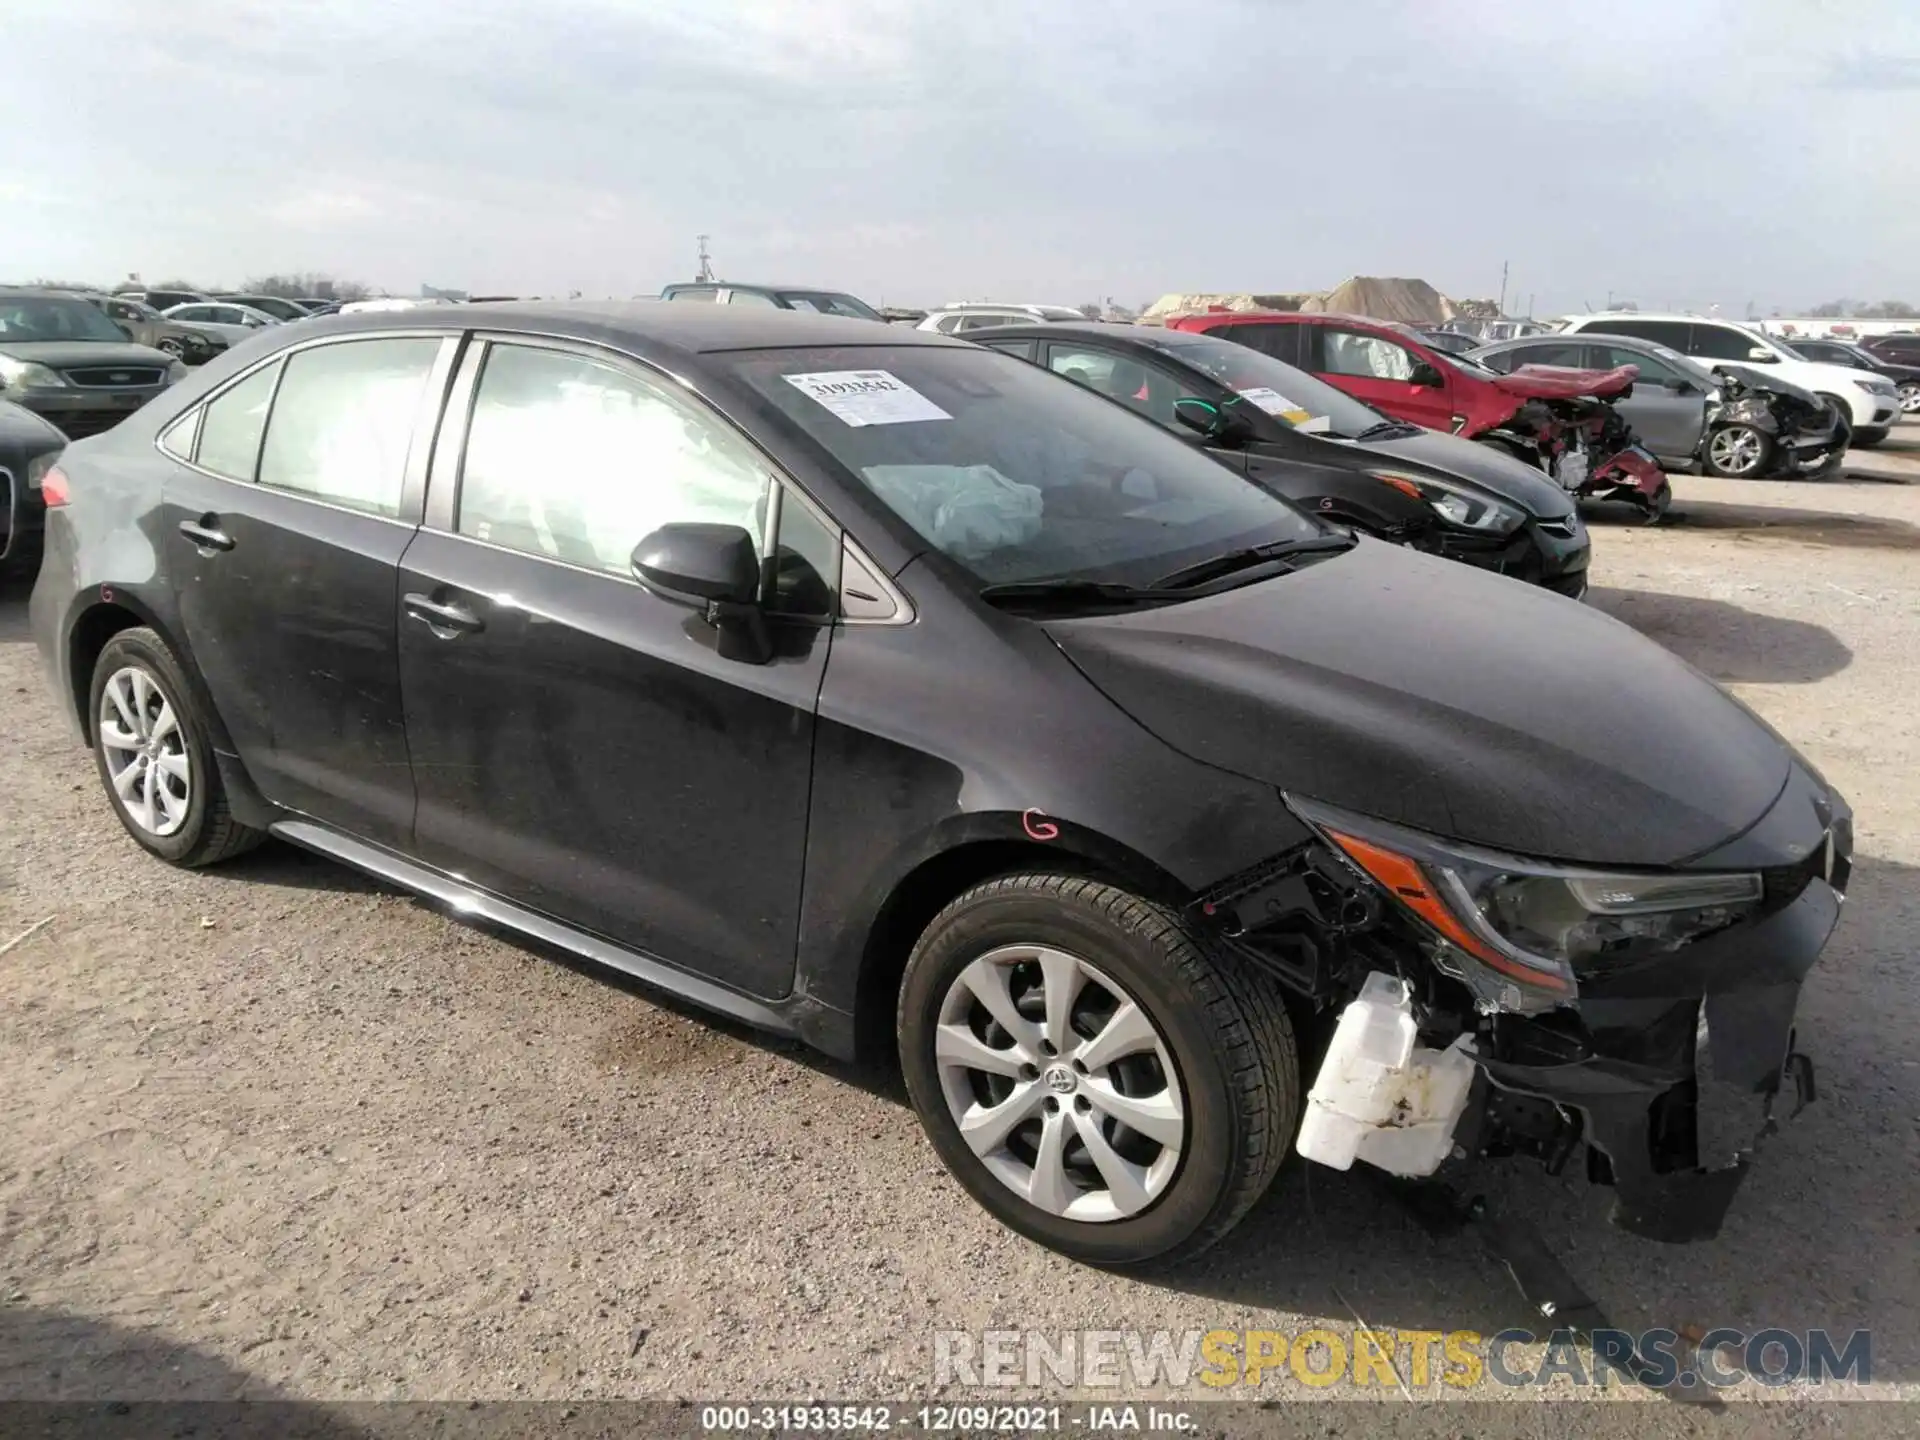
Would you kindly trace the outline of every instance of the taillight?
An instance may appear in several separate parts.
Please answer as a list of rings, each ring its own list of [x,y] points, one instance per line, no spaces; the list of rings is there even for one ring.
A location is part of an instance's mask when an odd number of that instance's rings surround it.
[[[64,506],[69,502],[68,480],[62,469],[57,465],[47,471],[42,478],[40,487],[45,506],[49,508]]]

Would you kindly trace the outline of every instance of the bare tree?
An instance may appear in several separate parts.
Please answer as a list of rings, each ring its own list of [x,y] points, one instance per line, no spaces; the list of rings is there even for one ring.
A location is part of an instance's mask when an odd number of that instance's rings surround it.
[[[372,292],[370,287],[359,282],[340,280],[319,272],[299,272],[251,278],[246,282],[245,293],[279,296],[292,299],[313,297],[344,302],[368,297]]]
[[[1101,305],[1095,302],[1082,303],[1077,307],[1080,313],[1087,319],[1091,321],[1096,321],[1102,319],[1103,309]]]
[[[1910,319],[1920,314],[1913,306],[1905,302],[1889,300],[1862,307],[1856,313],[1862,318],[1885,319]]]
[[[1834,318],[1839,317],[1846,313],[1846,302],[1841,299],[1822,303],[1811,308],[1808,312],[1809,318]]]

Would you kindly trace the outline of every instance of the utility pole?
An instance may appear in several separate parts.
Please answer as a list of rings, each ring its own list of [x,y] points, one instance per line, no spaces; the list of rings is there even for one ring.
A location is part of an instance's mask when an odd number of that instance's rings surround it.
[[[697,235],[699,265],[695,280],[702,282],[711,282],[715,278],[711,266],[708,245],[710,236],[706,234]]]
[[[1508,282],[1508,270],[1509,262],[1503,260],[1501,284],[1497,309],[1500,314],[1504,316],[1504,308]]]

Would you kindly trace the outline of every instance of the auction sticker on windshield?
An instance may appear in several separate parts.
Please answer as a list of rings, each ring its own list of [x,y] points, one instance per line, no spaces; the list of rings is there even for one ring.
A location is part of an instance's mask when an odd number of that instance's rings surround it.
[[[1251,387],[1238,390],[1239,394],[1266,412],[1294,424],[1305,422],[1311,417],[1307,410],[1269,387]]]
[[[846,424],[853,427],[951,419],[949,414],[886,370],[797,373],[781,377],[829,410]]]

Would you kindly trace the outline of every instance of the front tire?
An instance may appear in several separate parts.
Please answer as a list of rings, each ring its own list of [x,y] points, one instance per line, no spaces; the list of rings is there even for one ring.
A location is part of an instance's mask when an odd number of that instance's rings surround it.
[[[1888,438],[1889,430],[1884,427],[1859,428],[1852,432],[1849,442],[1852,448],[1861,448],[1866,449],[1876,447]]]
[[[1764,474],[1772,460],[1774,445],[1772,437],[1751,425],[1733,424],[1713,428],[1703,449],[1703,465],[1708,474],[1724,478],[1749,479]]]
[[[1078,1260],[1111,1267],[1175,1261],[1199,1253],[1225,1235],[1266,1189],[1284,1157],[1297,1125],[1301,1080],[1293,1031],[1280,993],[1266,977],[1216,957],[1170,911],[1108,884],[1059,874],[1024,874],[984,882],[949,904],[927,927],[909,960],[898,1001],[898,1033],[905,1079],[924,1127],[945,1164],[987,1210],[1018,1233]]]
[[[97,659],[89,691],[91,724],[97,767],[111,803],[126,831],[149,852],[180,867],[200,867],[221,861],[258,845],[265,835],[233,819],[208,739],[208,729],[176,659],[156,631],[139,627],[116,633]]]
[[[1660,525],[1667,517],[1671,509],[1673,498],[1673,491],[1670,482],[1663,480],[1656,490],[1644,503],[1640,518],[1640,525],[1648,527]]]
[[[1904,415],[1920,414],[1920,381],[1909,380],[1897,386],[1897,399],[1898,407]]]

